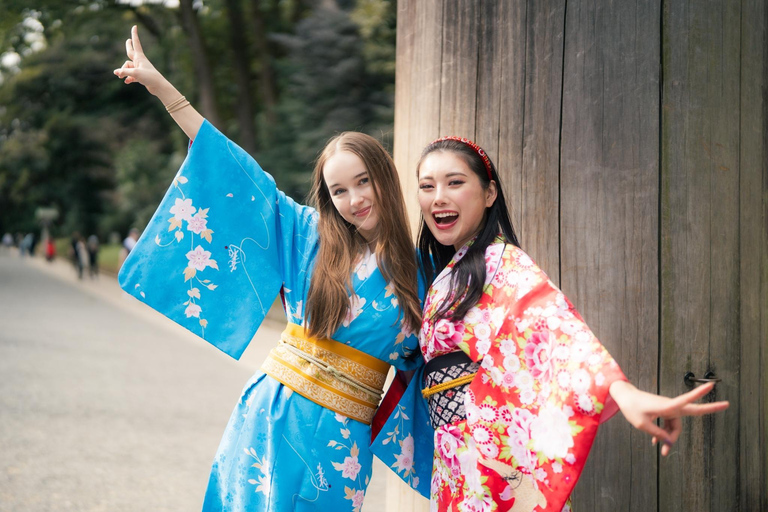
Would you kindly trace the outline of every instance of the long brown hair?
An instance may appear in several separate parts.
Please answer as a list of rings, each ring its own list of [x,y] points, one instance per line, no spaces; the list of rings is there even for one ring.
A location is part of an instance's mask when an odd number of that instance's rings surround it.
[[[323,176],[323,168],[328,159],[338,152],[345,151],[357,155],[365,165],[374,191],[375,208],[379,211],[378,233],[375,250],[378,266],[387,282],[392,284],[406,324],[411,331],[417,331],[421,321],[421,311],[417,288],[417,264],[405,207],[397,172],[391,157],[375,138],[359,132],[343,132],[330,140],[318,158],[313,172],[309,203],[318,210],[319,252],[310,284],[305,311],[308,317],[308,329],[311,336],[330,338],[343,322],[350,306],[349,293],[353,293],[351,275],[356,258],[364,249],[366,242],[353,226],[342,218],[334,206]]]

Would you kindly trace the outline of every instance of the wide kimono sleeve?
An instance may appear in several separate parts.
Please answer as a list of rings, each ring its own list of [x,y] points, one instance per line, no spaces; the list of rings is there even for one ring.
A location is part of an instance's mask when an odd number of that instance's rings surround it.
[[[570,302],[522,250],[507,244],[497,267],[495,255],[486,253],[487,268],[496,270],[488,278],[483,297],[464,319],[462,348],[473,360],[482,362],[481,369],[471,384],[465,402],[467,413],[466,430],[480,453],[482,465],[505,478],[498,480],[490,476],[485,484],[492,488],[495,479],[501,486],[491,494],[539,505],[535,510],[561,510],[568,499],[585,463],[599,424],[618,410],[608,393],[611,382],[626,379],[617,364],[597,339]],[[515,489],[507,487],[510,477],[516,482]]]
[[[205,121],[191,147],[188,155],[144,232],[120,270],[119,283],[124,290],[233,357],[239,359],[283,286],[287,295],[303,291],[317,247],[317,213],[311,208],[298,204],[277,189],[273,179],[243,150]],[[301,302],[285,301],[297,305],[300,311],[288,311],[289,317],[301,317]]]
[[[423,380],[424,361],[418,343],[418,336],[414,333],[407,337],[403,345],[410,356],[391,361],[397,370],[396,375],[381,403],[372,424],[371,451],[410,486],[429,499],[434,447],[434,431],[431,425],[426,401],[422,397],[420,384]],[[422,273],[419,272],[419,296],[423,297],[426,291]],[[404,377],[411,373],[410,382]]]

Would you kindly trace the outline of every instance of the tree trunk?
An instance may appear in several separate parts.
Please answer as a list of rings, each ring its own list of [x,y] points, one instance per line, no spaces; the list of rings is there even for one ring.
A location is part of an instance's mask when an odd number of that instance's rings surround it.
[[[197,14],[193,7],[193,0],[180,0],[180,8],[181,24],[187,36],[191,51],[193,55],[193,61],[200,102],[200,109],[203,115],[214,125],[219,125],[219,118],[214,89],[212,71],[208,60],[202,33],[197,18]]]
[[[248,47],[242,17],[242,12],[240,0],[226,0],[225,4],[230,26],[230,42],[234,57],[234,70],[238,93],[236,110],[240,131],[239,141],[242,147],[252,155],[255,151],[255,138],[254,111],[251,90],[251,81],[250,64],[248,54]]]
[[[270,137],[270,128],[274,127],[276,123],[276,107],[277,97],[274,72],[272,64],[271,55],[268,46],[265,28],[264,17],[260,0],[253,0],[251,9],[252,15],[256,50],[261,68],[259,79],[259,86],[263,102],[267,129],[262,136],[268,141]]]

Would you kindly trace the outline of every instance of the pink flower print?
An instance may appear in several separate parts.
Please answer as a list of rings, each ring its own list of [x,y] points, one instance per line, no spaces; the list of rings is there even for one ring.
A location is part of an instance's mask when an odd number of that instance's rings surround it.
[[[464,334],[464,326],[462,322],[455,323],[448,319],[442,318],[436,324],[433,338],[435,351],[442,352],[451,350],[461,342]]]
[[[507,371],[502,375],[501,382],[502,385],[507,388],[510,388],[514,386],[515,377],[515,373],[510,371]]]
[[[354,508],[358,509],[362,506],[364,499],[364,491],[362,490],[357,490],[353,496],[352,501],[352,503]]]
[[[392,467],[396,469],[396,471],[400,471],[404,472],[404,476],[408,476],[413,468],[413,445],[414,441],[412,436],[410,434],[402,441],[402,449],[401,454],[395,455],[396,461]]]
[[[186,256],[189,261],[188,267],[193,268],[198,271],[202,271],[208,266],[219,269],[215,260],[210,259],[211,253],[210,251],[206,251],[199,245],[192,251],[187,252]]]
[[[547,382],[551,379],[553,366],[551,358],[554,347],[554,337],[550,331],[534,332],[528,340],[525,351],[526,364],[534,377],[543,382]]]
[[[183,199],[177,198],[174,205],[170,209],[170,213],[172,213],[177,221],[187,220],[186,221],[191,220],[192,216],[195,212],[196,208],[192,206],[192,199]]]
[[[352,479],[352,480],[356,479],[358,474],[361,469],[361,465],[358,461],[359,458],[350,456],[345,458],[342,464],[342,477]]]
[[[457,458],[458,449],[463,445],[462,435],[461,430],[455,426],[449,424],[437,429],[435,435],[436,447],[439,454],[444,463],[452,470],[459,467],[459,462]]]
[[[196,234],[200,234],[207,226],[207,219],[200,215],[199,211],[197,215],[196,213],[192,218],[188,220],[188,230],[189,230]]]
[[[198,304],[191,303],[186,307],[185,312],[185,314],[187,318],[194,317],[199,318],[201,312],[201,308]]]

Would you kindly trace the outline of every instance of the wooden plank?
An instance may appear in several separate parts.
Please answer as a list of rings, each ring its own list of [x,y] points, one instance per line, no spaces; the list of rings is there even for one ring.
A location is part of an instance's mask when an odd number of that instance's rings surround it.
[[[473,139],[475,138],[478,55],[478,34],[479,24],[478,9],[475,0],[453,0],[443,3],[443,12],[442,73],[439,129],[441,136],[456,135]]]
[[[519,226],[521,245],[556,284],[560,282],[560,232],[559,211],[560,133],[562,100],[563,46],[565,27],[565,0],[538,1],[528,0],[524,27],[526,38],[525,60],[524,111],[522,131],[520,180],[521,188],[520,219]]]
[[[768,510],[768,474],[766,466],[768,462],[768,410],[766,402],[768,395],[768,379],[762,375],[768,366],[768,333],[765,328],[768,317],[768,294],[766,288],[768,281],[768,150],[766,143],[768,128],[767,104],[763,92],[768,85],[768,57],[766,50],[766,32],[768,25],[768,10],[763,0],[746,0],[742,2],[741,31],[742,36],[740,85],[741,89],[740,166],[740,331],[741,345],[739,431],[740,458],[739,473],[741,477],[740,500],[741,510]]]
[[[502,11],[507,3],[494,0],[480,0],[477,4],[479,27],[477,32],[478,44],[477,69],[477,79],[475,133],[473,140],[485,150],[494,162],[498,170],[498,150],[501,101],[508,98],[502,98],[502,81],[504,41],[509,37],[509,20],[502,16]]]
[[[659,3],[650,1],[607,3],[572,0],[567,3],[564,57],[560,189],[561,280],[563,289],[622,368],[629,379],[641,389],[657,391],[658,310],[658,261],[659,53]],[[656,511],[656,455],[646,435],[635,431],[621,417],[602,426],[584,472],[574,492],[574,509],[596,511]]]
[[[666,4],[663,20],[663,51],[662,172],[661,176],[662,232],[662,335],[660,385],[663,394],[674,395],[687,390],[681,378],[689,370],[700,376],[712,368],[724,381],[716,390],[716,399],[728,398],[738,412],[739,316],[738,312],[739,290],[738,188],[739,172],[739,51],[740,7],[738,3],[717,0],[708,2],[679,2]],[[738,498],[739,482],[733,470],[738,464],[738,413],[685,421],[682,436],[669,459],[660,468],[659,504],[661,510],[679,511],[730,510]]]
[[[415,240],[418,217],[418,207],[414,195],[406,192],[414,187],[414,177],[409,164],[411,160],[410,151],[411,101],[412,97],[411,86],[413,79],[413,68],[416,28],[414,21],[417,0],[401,0],[397,5],[396,55],[395,86],[394,138],[393,145],[393,156],[405,198],[412,230],[412,235]]]
[[[398,33],[404,27],[413,33],[409,72],[406,79],[396,84],[396,96],[403,98],[399,108],[408,110],[408,125],[399,125],[396,135],[402,142],[395,150],[395,161],[404,184],[404,192],[414,235],[418,232],[420,213],[417,200],[416,164],[424,147],[439,136],[441,84],[442,38],[443,29],[442,22],[443,13],[442,4],[439,0],[412,0],[412,5],[407,12],[409,16],[398,16]],[[409,50],[399,46],[397,59],[401,53]]]
[[[495,152],[491,154],[497,167],[497,171],[504,186],[503,190],[513,225],[519,240],[521,234],[523,190],[521,181],[522,171],[522,154],[524,119],[526,99],[525,94],[526,45],[527,29],[526,25],[527,1],[498,2],[496,11],[497,23],[501,28],[498,43],[499,47],[494,51],[496,57],[495,68],[489,72],[498,80],[499,95],[501,99],[497,113],[498,117],[498,131]],[[478,138],[491,139],[493,134],[486,135],[480,131],[483,124],[478,118]],[[478,113],[482,107],[482,101],[478,100]],[[481,76],[486,72],[482,67],[479,72]],[[523,242],[523,248],[529,249]]]

